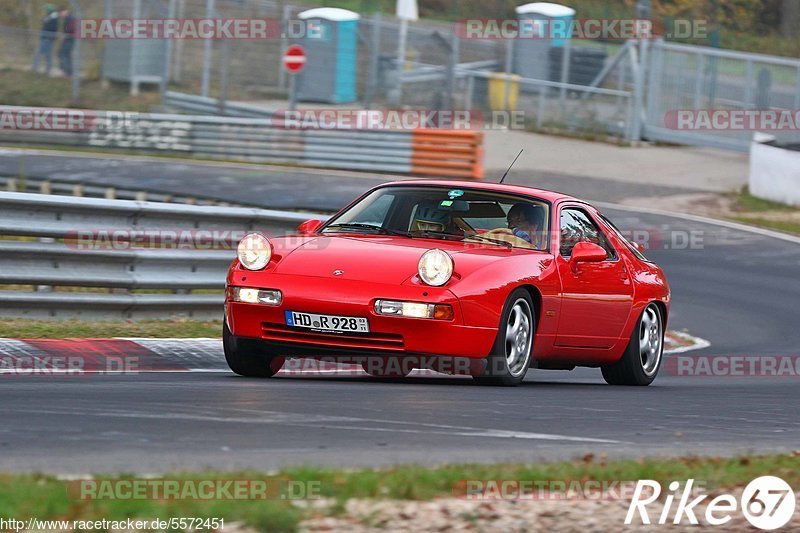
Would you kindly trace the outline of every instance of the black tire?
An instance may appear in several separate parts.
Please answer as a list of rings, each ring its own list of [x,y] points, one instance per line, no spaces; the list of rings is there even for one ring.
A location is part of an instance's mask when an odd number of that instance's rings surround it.
[[[274,376],[283,366],[284,358],[278,356],[267,351],[257,340],[237,337],[232,334],[226,322],[223,325],[223,345],[225,357],[229,368],[236,374],[247,377],[268,378]]]
[[[529,367],[534,343],[536,327],[536,313],[529,293],[524,289],[519,288],[512,292],[504,306],[496,340],[491,355],[485,359],[486,363],[482,373],[474,378],[477,383],[485,385],[498,386],[515,386],[523,381]],[[528,321],[527,332],[520,336],[514,335],[515,340],[524,337],[526,341],[527,349],[519,349],[519,345],[512,341],[508,340],[509,327],[514,327],[510,322],[513,313],[521,312],[526,315]],[[517,361],[510,366],[509,357]],[[519,357],[514,356],[519,353]]]
[[[651,303],[644,309],[637,322],[624,353],[619,361],[611,365],[601,367],[603,377],[608,384],[624,386],[646,386],[651,384],[657,375],[663,360],[664,334],[664,322],[661,310],[657,305]],[[642,344],[645,340],[650,341],[656,335],[658,346],[657,350],[650,350],[645,355]],[[654,318],[657,323],[657,332],[653,333],[652,324]],[[650,360],[653,356],[656,360]]]

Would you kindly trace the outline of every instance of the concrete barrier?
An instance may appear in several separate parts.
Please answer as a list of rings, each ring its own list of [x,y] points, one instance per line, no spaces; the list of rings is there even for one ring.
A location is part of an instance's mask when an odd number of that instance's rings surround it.
[[[757,133],[751,145],[750,157],[749,190],[752,195],[765,199],[790,205],[800,207],[800,151],[775,145],[773,136]]]

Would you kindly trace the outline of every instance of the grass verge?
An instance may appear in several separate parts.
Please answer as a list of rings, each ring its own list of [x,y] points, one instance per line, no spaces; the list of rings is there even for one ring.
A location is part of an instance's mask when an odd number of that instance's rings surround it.
[[[747,224],[775,230],[796,235],[800,235],[800,222],[781,220],[775,220],[757,217],[747,216],[738,216],[732,218],[735,220]]]
[[[759,198],[750,194],[748,189],[745,187],[740,191],[732,196],[731,211],[727,218],[743,223],[775,230],[800,236],[800,209],[788,205]]]
[[[163,500],[79,499],[74,488],[68,491],[68,482],[47,475],[29,474],[0,476],[0,516],[22,520],[32,517],[47,520],[79,520],[168,519],[174,517],[223,518],[227,523],[240,522],[258,531],[295,531],[305,517],[338,514],[350,498],[371,499],[421,500],[459,497],[467,480],[562,481],[568,484],[575,481],[635,481],[641,479],[654,479],[664,484],[675,480],[684,481],[690,478],[703,482],[706,488],[724,489],[742,486],[761,475],[777,475],[795,487],[800,485],[800,453],[790,454],[751,457],[648,460],[598,461],[589,455],[578,461],[531,465],[456,465],[434,468],[411,466],[380,470],[364,469],[349,471],[325,468],[297,468],[269,474],[250,471],[231,473],[180,473],[168,475],[162,479],[199,481],[212,479],[264,481],[268,487],[284,487],[278,491],[267,490],[274,498],[267,500],[207,500],[177,499]],[[287,498],[289,482],[294,482],[293,486],[314,487],[314,496],[322,499],[323,505],[309,505],[310,501]],[[97,480],[133,480],[131,476],[97,476]]]
[[[221,337],[222,321],[176,320],[120,321],[51,320],[0,319],[0,337],[5,338],[95,338],[128,337],[177,338]]]
[[[8,68],[2,68],[0,72],[0,102],[20,106],[49,107],[58,107],[147,112],[155,105],[161,104],[160,93],[156,90],[142,91],[138,96],[130,96],[129,85],[112,83],[105,89],[99,80],[83,80],[81,84],[80,101],[76,103],[71,98],[71,79],[63,77],[49,77],[43,74]]]

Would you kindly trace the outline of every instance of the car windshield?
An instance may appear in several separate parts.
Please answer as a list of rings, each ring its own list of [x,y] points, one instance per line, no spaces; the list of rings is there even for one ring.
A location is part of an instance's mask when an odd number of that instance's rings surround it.
[[[455,240],[509,247],[544,250],[548,248],[547,242],[549,214],[549,203],[538,199],[480,190],[425,186],[392,186],[375,190],[328,222],[321,230],[325,233],[370,233],[396,235],[414,238],[433,238]]]

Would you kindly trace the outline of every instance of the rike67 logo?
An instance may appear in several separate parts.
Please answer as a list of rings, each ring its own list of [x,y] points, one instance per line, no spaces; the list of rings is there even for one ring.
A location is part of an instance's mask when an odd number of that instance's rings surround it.
[[[652,520],[647,507],[659,501],[662,491],[661,483],[653,480],[638,480],[625,520],[625,525],[630,525],[640,520],[641,524],[648,525],[654,522],[661,525],[671,522],[676,525],[687,522],[693,525],[721,526],[731,521],[736,514],[741,513],[753,527],[763,530],[775,530],[783,527],[790,522],[794,514],[796,503],[796,497],[791,487],[783,479],[773,476],[762,476],[750,482],[743,491],[739,500],[732,494],[722,494],[710,499],[708,494],[699,494],[695,488],[693,478],[688,480],[681,491],[680,482],[674,481],[668,485],[670,493],[665,496],[660,513],[655,509],[650,509],[658,517]]]

